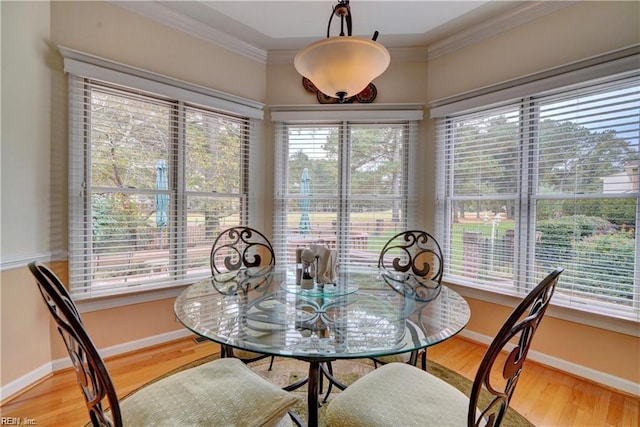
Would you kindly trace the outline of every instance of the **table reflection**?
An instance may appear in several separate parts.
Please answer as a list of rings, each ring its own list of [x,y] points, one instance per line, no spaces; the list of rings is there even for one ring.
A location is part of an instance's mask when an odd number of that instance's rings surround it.
[[[322,357],[372,357],[423,348],[456,333],[465,326],[469,318],[469,307],[461,296],[444,285],[434,289],[410,276],[405,282],[383,270],[360,268],[341,272],[335,285],[324,285],[330,289],[326,292],[318,291],[296,290],[289,281],[292,277],[286,268],[269,267],[256,269],[244,269],[215,279],[207,278],[187,288],[176,300],[175,309],[178,319],[190,330],[214,341],[246,350],[281,356],[306,356],[310,354]]]
[[[454,335],[464,328],[470,317],[469,306],[461,296],[446,286],[434,286],[415,277],[394,275],[374,268],[341,269],[334,284],[324,285],[324,289],[315,286],[311,292],[295,287],[295,274],[285,267],[269,267],[243,269],[215,278],[208,278],[188,287],[176,300],[174,306],[177,317],[183,325],[198,335],[227,346],[275,356],[292,357],[309,362],[308,393],[309,425],[317,425],[318,383],[320,369],[329,376],[322,364],[338,359],[377,357],[418,350],[440,342]]]

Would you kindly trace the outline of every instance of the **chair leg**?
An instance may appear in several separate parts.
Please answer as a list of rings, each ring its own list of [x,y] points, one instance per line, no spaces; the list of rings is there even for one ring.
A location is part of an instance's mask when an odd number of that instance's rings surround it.
[[[272,356],[271,357],[270,364],[268,370],[271,371],[272,369],[273,364],[274,362],[274,358],[276,357]]]
[[[304,423],[302,419],[295,413],[291,411],[289,411],[288,414],[292,421],[296,427],[304,427]]]
[[[333,384],[333,383],[329,378],[329,383],[327,391],[323,400],[323,403],[326,403],[330,394],[332,390]],[[331,376],[333,376],[332,362],[327,362],[326,365],[328,371]],[[322,393],[322,387],[319,392]],[[322,379],[323,375],[321,375]]]
[[[426,372],[427,370],[427,351],[425,347],[421,355],[421,360],[422,370]]]
[[[418,357],[419,357],[421,353],[418,351],[415,350],[411,352],[409,360],[407,363],[413,366],[417,367],[418,365]]]

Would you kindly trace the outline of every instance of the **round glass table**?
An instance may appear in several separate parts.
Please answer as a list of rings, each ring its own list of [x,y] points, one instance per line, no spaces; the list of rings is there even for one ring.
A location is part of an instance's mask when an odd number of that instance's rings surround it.
[[[231,273],[219,279],[207,278],[186,288],[177,298],[174,305],[176,316],[185,327],[198,335],[224,345],[270,355],[295,358],[309,362],[308,390],[309,426],[317,426],[318,386],[320,371],[324,363],[340,359],[372,358],[423,349],[453,336],[465,327],[470,317],[470,307],[459,294],[444,285],[430,288],[428,294],[412,292],[412,285],[405,288],[375,268],[361,268],[341,269],[334,284],[317,285],[311,290],[304,290],[291,284],[291,276],[286,267],[256,269],[245,269]]]

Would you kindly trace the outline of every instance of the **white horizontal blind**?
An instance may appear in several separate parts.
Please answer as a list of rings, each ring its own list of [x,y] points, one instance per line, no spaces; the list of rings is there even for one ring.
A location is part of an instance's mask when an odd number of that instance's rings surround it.
[[[522,184],[520,175],[521,143],[520,135],[521,125],[519,104],[509,104],[501,107],[453,118],[439,123],[438,139],[446,138],[448,145],[442,147],[447,168],[444,184],[448,220],[442,243],[447,259],[445,263],[448,277],[457,281],[487,285],[513,287],[514,250],[516,231],[519,227],[520,206],[519,190]]]
[[[640,320],[640,249],[637,224],[640,213],[639,171],[640,157],[640,78],[637,71],[531,95],[511,102],[437,119],[438,155],[442,165],[438,174],[439,228],[443,232],[446,257],[446,279],[499,292],[523,294],[556,266],[565,267],[553,303],[627,319]]]
[[[153,94],[69,75],[70,165],[70,208],[69,267],[72,295],[79,299],[176,285],[209,274],[209,254],[212,243],[220,229],[239,224],[246,220],[247,190],[246,168],[251,128],[250,120]]]
[[[532,189],[532,219],[537,235],[534,256],[537,270],[548,269],[552,265],[562,265],[566,268],[559,290],[559,297],[568,304],[589,310],[593,309],[640,320],[640,254],[638,243],[640,138],[640,76],[590,85],[533,98],[535,109],[532,122],[532,130],[535,135],[534,146],[538,151],[531,159],[530,168],[536,171],[537,178]]]
[[[358,123],[345,121],[330,123],[301,123],[289,124],[282,122],[276,124],[276,178],[274,244],[280,261],[294,263],[295,248],[317,243],[324,244],[338,251],[338,261],[342,264],[376,265],[380,250],[389,237],[398,232],[406,229],[413,220],[414,195],[408,184],[410,172],[409,159],[417,140],[417,121]]]

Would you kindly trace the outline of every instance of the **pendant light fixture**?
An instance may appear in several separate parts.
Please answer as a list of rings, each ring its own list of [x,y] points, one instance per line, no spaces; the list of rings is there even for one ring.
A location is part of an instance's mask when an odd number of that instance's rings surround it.
[[[327,38],[309,45],[297,53],[294,60],[294,66],[301,75],[307,78],[322,92],[326,95],[337,98],[342,102],[347,98],[356,95],[368,86],[373,80],[384,72],[390,63],[390,54],[384,46],[376,41],[378,34],[376,30],[371,40],[352,36],[352,18],[349,0],[339,0],[338,4],[334,7],[330,16],[327,31]],[[340,17],[340,36],[330,37],[331,23],[334,15]],[[346,25],[347,34],[343,33]]]

